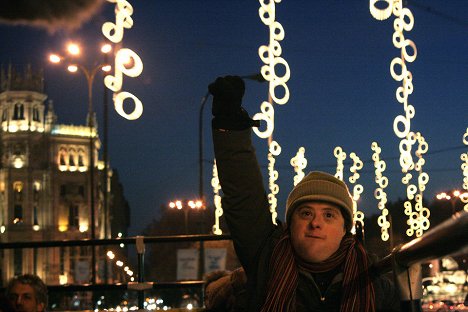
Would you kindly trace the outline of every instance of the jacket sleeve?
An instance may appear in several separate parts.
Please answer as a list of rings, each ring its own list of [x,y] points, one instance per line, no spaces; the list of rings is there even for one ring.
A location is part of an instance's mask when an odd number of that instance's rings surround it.
[[[219,179],[223,193],[222,204],[225,218],[233,240],[237,255],[247,273],[252,270],[256,270],[256,261],[258,261],[258,254],[275,228],[272,222],[267,196],[264,189],[262,177],[251,140],[251,129],[239,131],[226,131],[213,129],[213,136],[214,148]]]

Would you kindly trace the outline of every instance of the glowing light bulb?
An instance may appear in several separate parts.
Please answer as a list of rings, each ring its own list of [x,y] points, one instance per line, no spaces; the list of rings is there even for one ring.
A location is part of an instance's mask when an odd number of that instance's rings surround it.
[[[73,73],[78,71],[78,66],[76,65],[70,65],[67,67],[68,71],[69,71]]]
[[[70,52],[70,54],[75,56],[80,54],[80,48],[77,44],[73,43],[71,43],[67,45],[67,50],[69,54]]]
[[[55,54],[51,54],[49,57],[49,61],[53,63],[59,63],[61,60],[60,56],[59,56]]]
[[[101,48],[101,52],[106,54],[112,51],[112,46],[109,44],[104,44]]]

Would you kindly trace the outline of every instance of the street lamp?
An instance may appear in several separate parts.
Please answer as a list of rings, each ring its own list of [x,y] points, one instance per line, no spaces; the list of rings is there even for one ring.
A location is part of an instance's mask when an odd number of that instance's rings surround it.
[[[439,200],[445,200],[451,202],[452,214],[455,214],[456,210],[456,203],[459,199],[468,197],[468,192],[465,192],[463,193],[458,190],[453,190],[450,196],[449,194],[448,194],[444,192],[437,194],[436,197]]]
[[[185,234],[189,234],[188,231],[188,215],[189,211],[193,210],[197,210],[204,209],[205,207],[204,202],[201,200],[189,200],[185,202],[180,200],[174,200],[176,201],[171,201],[169,204],[169,208],[174,209],[181,210],[184,212],[184,216]]]
[[[49,61],[55,64],[65,61],[68,63],[67,66],[68,71],[74,73],[80,70],[84,75],[87,81],[88,93],[88,108],[87,125],[89,128],[89,172],[89,205],[91,212],[91,238],[96,239],[95,228],[95,210],[94,177],[95,162],[94,155],[94,137],[96,133],[94,130],[96,126],[92,100],[94,79],[99,70],[107,72],[110,71],[111,67],[107,62],[98,64],[93,66],[86,66],[80,63],[76,62],[76,58],[81,52],[81,48],[75,43],[69,43],[66,49],[69,56],[68,58],[55,54],[51,54],[49,57]],[[92,280],[95,284],[96,273],[95,262],[95,249],[92,247]],[[101,52],[107,55],[112,49],[111,45],[106,44],[101,47]],[[107,180],[107,170],[105,170],[106,178]],[[107,187],[105,191],[107,193]]]

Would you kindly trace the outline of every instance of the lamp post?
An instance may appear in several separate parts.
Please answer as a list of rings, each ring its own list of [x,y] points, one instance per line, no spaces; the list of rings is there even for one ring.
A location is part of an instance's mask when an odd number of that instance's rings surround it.
[[[67,67],[68,71],[74,73],[80,70],[86,78],[88,91],[88,108],[87,125],[89,128],[89,151],[88,155],[89,171],[89,205],[91,212],[91,238],[95,240],[96,236],[95,229],[96,225],[95,218],[95,188],[94,173],[95,167],[94,140],[96,123],[93,108],[92,98],[93,94],[93,84],[95,76],[99,70],[106,72],[110,71],[110,66],[106,63],[100,63],[96,65],[88,67],[76,62],[74,57],[78,56],[81,51],[80,47],[74,43],[70,43],[67,47],[67,51],[71,58],[69,59],[62,57],[57,54],[51,54],[49,57],[50,62],[57,64],[64,60],[65,60],[69,63]],[[93,246],[92,251],[92,283],[96,284],[96,258],[95,249]],[[112,49],[110,44],[102,45],[101,52],[105,54],[109,53]],[[107,180],[107,166],[105,172]],[[107,184],[106,186],[105,193],[107,193]]]
[[[188,227],[188,215],[189,211],[194,210],[198,210],[203,209],[205,208],[204,203],[202,200],[190,200],[185,202],[180,200],[174,200],[176,201],[171,201],[169,204],[169,208],[173,209],[182,210],[184,213],[184,224],[185,234],[189,234]]]
[[[464,197],[468,197],[468,192],[463,193],[458,190],[453,190],[450,195],[444,192],[437,194],[436,197],[439,200],[445,200],[450,202],[452,210],[452,214],[455,214],[456,212],[456,203],[460,198]]]
[[[184,202],[180,200],[173,201],[169,203],[169,208],[179,210],[183,210],[184,214],[184,220],[185,234],[187,235],[189,234],[188,227],[188,215],[189,211],[194,210],[198,210],[206,208],[203,201],[199,199],[200,200],[191,200]],[[199,279],[203,279],[204,269],[204,245],[202,240],[200,240],[199,258],[198,260],[199,266],[198,271],[198,275]]]

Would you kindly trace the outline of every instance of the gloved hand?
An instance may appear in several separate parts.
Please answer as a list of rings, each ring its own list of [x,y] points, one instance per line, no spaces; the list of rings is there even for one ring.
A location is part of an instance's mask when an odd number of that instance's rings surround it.
[[[251,119],[246,111],[241,106],[243,97],[245,90],[245,85],[243,80],[238,76],[227,76],[223,77],[219,77],[212,83],[208,87],[209,91],[213,96],[213,100],[212,113],[214,117],[212,123],[213,128],[229,130],[243,130],[254,126],[258,126],[259,122]]]

